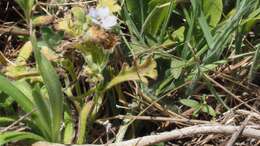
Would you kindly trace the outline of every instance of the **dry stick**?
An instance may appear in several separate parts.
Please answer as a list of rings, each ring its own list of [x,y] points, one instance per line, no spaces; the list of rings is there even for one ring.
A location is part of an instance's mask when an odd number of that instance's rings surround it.
[[[208,76],[209,75],[204,74],[205,77],[210,81],[216,85],[227,93],[238,101],[242,103],[244,103],[245,106],[250,109],[257,113],[259,113],[259,111],[257,111],[257,110],[253,108],[242,100],[237,96],[231,92],[219,83],[217,82],[213,79]]]
[[[260,114],[250,111],[244,110],[240,109],[242,110],[238,110],[234,111],[240,114],[249,115],[250,115],[255,118],[259,120],[260,120]]]
[[[221,134],[228,135],[232,134],[238,130],[239,126],[218,125],[212,124],[214,125],[198,125],[180,129],[172,130],[174,131],[160,133],[156,135],[154,135],[146,136],[134,139],[121,142],[117,143],[107,144],[95,145],[91,144],[79,145],[69,145],[72,146],[147,146],[155,144],[161,142],[188,137],[192,137],[198,134]],[[258,139],[260,140],[260,130],[252,129],[254,128],[245,127],[245,128],[241,135],[247,137]],[[63,144],[58,144],[45,142],[38,142],[32,145],[33,146],[67,146]]]
[[[19,118],[19,119],[8,126],[2,130],[0,132],[1,133],[8,131],[8,130],[23,120],[28,117],[34,112],[37,110],[35,109],[32,110],[32,111]]]
[[[92,0],[92,1],[81,2],[77,2],[65,3],[47,3],[39,2],[36,4],[47,6],[63,6],[78,5],[82,5],[86,4],[84,5],[96,2],[96,0]]]
[[[237,132],[236,130],[235,134],[234,132],[232,136],[226,145],[227,146],[233,146],[235,143],[237,139],[242,133],[246,126],[251,117],[251,115],[249,115],[242,124],[239,128]]]
[[[202,120],[184,119],[180,118],[159,117],[145,116],[138,116],[118,115],[113,117],[101,119],[97,120],[99,121],[103,121],[117,119],[133,119],[137,120],[152,121],[158,121],[175,123],[178,122],[182,122],[196,124],[212,124],[213,122],[206,121]]]
[[[24,29],[19,28],[19,27],[12,26],[10,27],[0,27],[0,34],[5,33],[9,33],[17,35],[27,35],[28,36],[29,35],[29,31]]]

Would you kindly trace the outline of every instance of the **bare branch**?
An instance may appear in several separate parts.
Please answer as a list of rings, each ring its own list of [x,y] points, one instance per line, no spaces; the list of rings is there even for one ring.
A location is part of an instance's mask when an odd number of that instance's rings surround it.
[[[154,135],[146,136],[134,139],[121,142],[117,143],[100,145],[87,144],[83,145],[69,145],[72,146],[146,146],[155,144],[161,142],[177,139],[194,136],[198,134],[219,134],[230,135],[239,130],[240,126],[217,125],[195,125],[197,126],[193,126],[181,129],[177,129],[169,132],[165,132]],[[260,141],[260,130],[252,129],[254,128],[245,127],[241,135],[242,136],[259,139]],[[57,144],[45,142],[39,142],[32,145],[35,146],[67,146],[62,144]]]

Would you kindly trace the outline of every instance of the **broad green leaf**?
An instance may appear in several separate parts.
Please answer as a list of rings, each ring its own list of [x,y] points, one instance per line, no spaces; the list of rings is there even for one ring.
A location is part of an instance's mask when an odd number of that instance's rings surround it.
[[[29,112],[31,112],[33,109],[33,104],[30,99],[23,94],[23,92],[22,92],[14,85],[13,84],[13,83],[6,78],[4,76],[0,75],[0,91],[2,91],[13,98],[21,107],[24,111]]]
[[[42,141],[45,139],[43,138],[42,137],[32,133],[27,132],[23,132],[9,131],[11,132],[0,133],[0,145],[3,145],[9,142],[13,142],[22,140],[29,139],[35,141]]]
[[[182,104],[195,109],[200,105],[200,103],[194,100],[190,99],[181,99],[180,101]]]
[[[52,137],[52,142],[60,142],[61,140],[60,130],[62,122],[63,116],[63,101],[64,103],[63,97],[63,93],[61,88],[61,84],[59,80],[59,78],[54,68],[50,62],[48,61],[44,55],[42,55],[40,50],[37,46],[37,43],[35,35],[32,35],[31,37],[32,47],[33,45],[34,54],[39,71],[42,77],[46,87],[47,88],[50,102],[50,106],[52,125]]]
[[[223,9],[223,5],[222,0],[204,0],[202,1],[203,5],[203,11],[206,16],[207,18],[208,16],[209,21],[209,25],[213,27],[215,27],[217,25],[221,18]]]
[[[124,64],[119,74],[110,81],[107,85],[105,89],[105,90],[109,89],[115,85],[116,85],[123,82],[128,81],[140,80],[145,83],[148,83],[148,81],[146,78],[148,77],[152,79],[156,79],[157,77],[157,72],[156,67],[157,65],[155,61],[150,57],[148,58],[147,58],[143,64],[138,64],[135,66],[130,67],[126,64]]]

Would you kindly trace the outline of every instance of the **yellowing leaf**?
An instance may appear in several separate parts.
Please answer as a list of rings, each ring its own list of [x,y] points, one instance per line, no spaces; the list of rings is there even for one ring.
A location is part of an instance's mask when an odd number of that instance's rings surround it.
[[[55,29],[59,31],[63,31],[70,36],[74,36],[78,35],[73,31],[73,23],[70,16],[68,15],[64,17],[64,18],[54,25]]]
[[[111,12],[116,12],[120,11],[121,7],[117,4],[116,0],[99,0],[99,2],[97,6],[98,7],[108,7]]]
[[[136,80],[140,80],[145,83],[148,83],[148,81],[146,77],[153,78],[151,79],[156,79],[158,74],[156,68],[157,65],[155,61],[150,57],[148,58],[147,58],[143,64],[137,64],[137,66],[134,66],[130,67],[126,64],[124,64],[122,69],[119,74],[110,81],[107,85],[105,89],[105,90],[109,89],[113,86],[115,85],[123,82],[132,80],[132,81]]]
[[[40,26],[47,25],[53,22],[55,18],[54,16],[39,16],[35,18],[34,18],[32,22],[34,26]]]
[[[16,63],[19,64],[25,64],[28,59],[32,53],[32,45],[30,41],[29,41],[25,43],[20,50],[20,52],[16,60]]]
[[[52,51],[48,48],[46,47],[44,47],[41,49],[41,53],[50,61],[54,61],[58,59],[58,55],[56,54],[54,54],[56,53]]]

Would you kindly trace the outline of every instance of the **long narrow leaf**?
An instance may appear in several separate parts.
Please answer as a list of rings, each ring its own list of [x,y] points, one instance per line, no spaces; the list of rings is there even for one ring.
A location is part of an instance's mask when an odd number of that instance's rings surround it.
[[[42,124],[44,126],[44,130],[50,137],[51,129],[51,117],[50,117],[51,115],[49,110],[49,106],[42,95],[41,96],[40,89],[36,84],[36,86],[33,90],[32,92],[33,96],[38,112],[39,119]]]
[[[79,130],[78,135],[77,144],[83,144],[85,140],[86,131],[87,129],[86,130],[87,126],[87,122],[91,111],[93,107],[93,102],[89,102],[87,103],[86,103],[81,111],[79,119]]]
[[[42,55],[38,47],[37,48],[37,43],[35,35],[31,35],[31,40],[37,65],[46,87],[47,88],[50,102],[51,115],[52,125],[52,141],[55,142],[60,142],[61,138],[60,137],[60,129],[62,120],[63,110],[63,95],[59,78],[54,68],[50,62],[48,61],[44,55]]]
[[[26,132],[20,132],[12,131],[10,132],[0,133],[0,145],[3,145],[9,142],[17,141],[22,140],[28,139],[36,141],[40,141],[45,140],[40,136],[36,135],[32,133]]]
[[[33,104],[31,100],[24,95],[18,88],[13,85],[13,83],[11,83],[11,81],[4,77],[5,76],[0,75],[0,91],[2,91],[6,93],[6,94],[10,96],[20,105],[23,110],[27,112],[31,112],[33,108]]]

